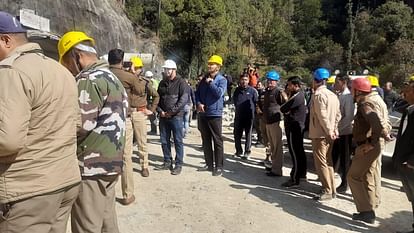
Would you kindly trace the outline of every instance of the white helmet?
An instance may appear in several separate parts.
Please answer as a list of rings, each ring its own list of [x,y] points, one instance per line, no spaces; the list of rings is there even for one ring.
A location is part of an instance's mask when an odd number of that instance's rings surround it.
[[[154,74],[150,71],[146,71],[145,73],[145,77],[152,77],[153,75]]]
[[[177,65],[176,64],[174,61],[169,59],[170,60],[167,60],[165,61],[163,66],[162,67],[162,68],[173,69],[177,69]]]

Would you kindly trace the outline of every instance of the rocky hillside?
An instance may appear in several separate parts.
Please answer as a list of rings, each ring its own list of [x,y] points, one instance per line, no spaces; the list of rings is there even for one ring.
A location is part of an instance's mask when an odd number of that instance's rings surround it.
[[[50,19],[50,24],[51,32],[55,34],[61,35],[67,31],[72,30],[79,30],[84,31],[96,40],[98,50],[100,54],[104,54],[109,50],[116,47],[122,48],[126,51],[135,51],[153,53],[157,53],[158,46],[154,39],[149,38],[145,38],[148,42],[141,41],[143,37],[138,30],[137,35],[130,21],[126,16],[119,1],[113,0],[16,0],[0,0],[0,9],[10,12],[11,14],[18,15],[19,10],[23,8],[34,10],[37,15]]]

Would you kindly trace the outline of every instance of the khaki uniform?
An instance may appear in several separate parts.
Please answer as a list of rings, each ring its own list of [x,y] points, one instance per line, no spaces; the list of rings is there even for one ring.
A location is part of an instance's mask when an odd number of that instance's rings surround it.
[[[383,120],[381,114],[377,113],[375,107],[368,95],[364,100],[358,103],[357,113],[354,120],[353,137],[358,146],[356,149],[347,177],[358,212],[372,211],[378,203],[376,195],[376,188],[375,171],[377,168],[377,161],[380,156],[381,152],[380,137],[382,136],[384,129],[381,123]],[[362,151],[362,147],[365,144],[369,144],[374,148],[367,152]]]
[[[340,105],[338,97],[323,85],[317,88],[311,100],[310,117],[309,136],[312,140],[312,145],[314,158],[315,168],[322,184],[322,192],[328,194],[332,194],[336,192],[334,181],[334,172],[332,158],[332,150],[333,142],[330,138],[330,135],[334,133],[338,136],[338,124],[341,118]]]
[[[111,71],[119,78],[123,85],[126,89],[130,106],[130,115],[135,135],[137,142],[138,150],[138,154],[140,158],[140,164],[142,169],[147,169],[149,164],[148,160],[147,139],[147,128],[146,124],[147,116],[143,112],[147,107],[148,101],[147,103],[148,97],[152,97],[152,101],[150,109],[155,114],[159,101],[159,96],[156,90],[154,90],[150,81],[142,77],[137,77],[132,74],[115,67],[111,67]]]
[[[375,112],[378,114],[383,130],[381,133],[381,137],[387,136],[391,131],[392,127],[389,118],[388,114],[388,110],[385,103],[381,97],[377,92],[372,92],[367,96],[365,101],[371,103],[374,108]],[[383,138],[380,138],[381,153],[380,154],[376,161],[376,165],[372,169],[374,170],[372,171],[375,181],[375,188],[376,206],[377,208],[381,201],[381,179],[382,157],[382,152],[385,146],[385,142]]]
[[[55,61],[43,55],[39,45],[32,43],[27,43],[15,49],[10,56],[0,62],[0,218],[0,232],[28,232],[32,233],[43,232],[64,232],[69,214],[79,190],[80,175],[76,153],[76,128],[79,117],[79,107],[77,97],[77,89],[75,80],[69,71]]]

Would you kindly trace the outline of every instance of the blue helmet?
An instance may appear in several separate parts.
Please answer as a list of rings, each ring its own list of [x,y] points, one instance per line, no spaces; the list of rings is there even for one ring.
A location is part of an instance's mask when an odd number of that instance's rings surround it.
[[[316,81],[320,81],[328,79],[330,76],[330,75],[329,71],[325,68],[319,68],[315,70],[313,76],[314,76],[314,80]]]
[[[279,81],[280,79],[280,75],[274,70],[272,70],[266,73],[266,79],[274,80],[275,81]]]

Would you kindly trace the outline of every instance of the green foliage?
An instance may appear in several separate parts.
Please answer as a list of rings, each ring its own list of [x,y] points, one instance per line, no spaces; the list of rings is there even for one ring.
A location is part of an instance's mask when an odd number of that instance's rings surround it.
[[[300,75],[307,81],[311,80],[311,71],[321,65],[331,70],[351,68],[360,71],[366,68],[380,72],[381,80],[392,80],[398,84],[407,74],[414,72],[412,52],[413,51],[414,27],[413,10],[402,1],[340,0],[195,0],[126,0],[126,12],[134,24],[159,32],[162,50],[165,57],[176,59],[181,74],[192,77],[206,69],[206,61],[213,53],[223,57],[224,63],[223,72],[238,76],[247,63],[260,63],[262,76],[268,70],[274,68],[283,73],[282,77],[293,75]],[[161,11],[158,15],[159,1],[161,1]]]

